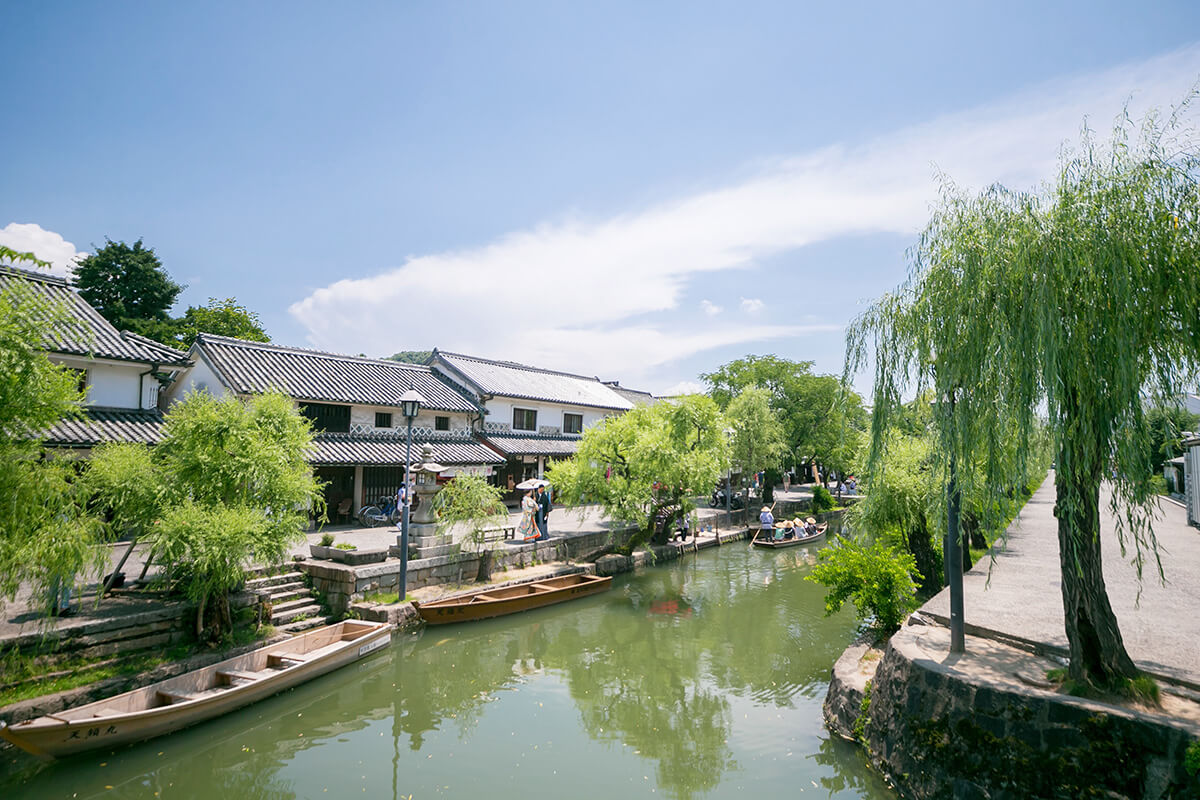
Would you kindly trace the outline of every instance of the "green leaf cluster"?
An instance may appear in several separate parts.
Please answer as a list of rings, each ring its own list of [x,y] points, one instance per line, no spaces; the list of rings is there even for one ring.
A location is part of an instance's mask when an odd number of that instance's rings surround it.
[[[820,552],[817,564],[806,580],[822,584],[829,589],[825,599],[826,615],[840,611],[847,600],[853,600],[858,618],[870,621],[879,632],[887,633],[898,629],[904,618],[919,606],[914,577],[920,578],[913,556],[879,541],[864,543],[838,538]]]
[[[637,525],[641,533],[634,542],[641,542],[655,533],[655,521],[661,511],[668,514],[667,524],[694,509],[688,497],[708,493],[718,478],[730,467],[724,420],[715,402],[707,396],[693,395],[634,409],[622,415],[609,418],[585,431],[575,457],[554,464],[547,476],[562,504],[574,505],[586,502],[600,503],[611,518]]]
[[[444,485],[434,497],[433,508],[437,513],[439,530],[445,531],[456,524],[464,524],[468,530],[468,540],[477,546],[482,546],[486,529],[500,527],[507,523],[508,514],[500,489],[489,484],[483,476],[460,474]]]

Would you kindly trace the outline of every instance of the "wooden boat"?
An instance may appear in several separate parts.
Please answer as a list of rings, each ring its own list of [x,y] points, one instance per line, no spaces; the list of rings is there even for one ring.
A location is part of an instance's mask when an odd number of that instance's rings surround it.
[[[97,748],[114,746],[162,735],[229,712],[292,687],[357,660],[390,644],[391,626],[387,623],[349,620],[303,633],[287,640],[172,678],[102,700],[9,726],[0,723],[0,736],[34,755],[45,758],[62,757]]]
[[[756,534],[751,543],[756,546],[775,549],[807,544],[822,538],[825,534],[829,523],[820,524],[816,533],[809,535],[784,539],[765,538],[761,530]]]
[[[611,578],[584,574],[574,574],[498,588],[486,589],[424,603],[413,602],[414,607],[428,624],[441,624],[485,619],[537,608],[602,592],[611,588]]]

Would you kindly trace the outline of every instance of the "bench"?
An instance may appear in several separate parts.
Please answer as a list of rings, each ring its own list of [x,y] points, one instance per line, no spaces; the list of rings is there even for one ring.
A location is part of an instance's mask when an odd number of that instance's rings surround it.
[[[511,540],[509,539],[515,539],[516,526],[499,526],[501,527],[487,528],[483,529],[480,533],[483,542]]]

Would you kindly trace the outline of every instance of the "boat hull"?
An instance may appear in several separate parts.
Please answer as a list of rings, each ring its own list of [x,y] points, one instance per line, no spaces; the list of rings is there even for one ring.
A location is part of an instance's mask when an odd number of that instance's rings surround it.
[[[424,604],[414,602],[417,611],[428,624],[434,625],[481,620],[539,608],[599,593],[611,589],[612,578],[589,575],[571,575],[496,589],[484,590]]]
[[[220,716],[339,668],[390,645],[391,629],[388,624],[348,621],[309,632],[187,674],[87,705],[6,727],[0,726],[0,736],[34,755],[46,758],[59,758],[98,748],[106,748],[156,737]],[[234,681],[226,686],[208,685],[220,678]]]
[[[751,542],[754,546],[771,549],[778,549],[791,547],[808,544],[821,539],[825,536],[826,529],[822,528],[815,534],[802,537],[794,537],[790,539],[775,540],[773,539],[764,539],[757,535]]]

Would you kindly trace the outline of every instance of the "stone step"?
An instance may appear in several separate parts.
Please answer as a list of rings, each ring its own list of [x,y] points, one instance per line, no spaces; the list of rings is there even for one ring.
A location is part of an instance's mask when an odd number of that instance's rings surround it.
[[[303,619],[276,626],[277,632],[290,633],[296,633],[313,628],[326,625],[332,623],[332,618],[319,616]]]
[[[273,615],[285,613],[294,609],[311,605],[317,602],[315,598],[306,593],[293,599],[287,600],[276,604],[272,603],[272,611]]]
[[[444,544],[446,545],[426,546],[421,546],[417,548],[417,558],[427,558],[450,555],[460,552],[462,545],[452,544]]]
[[[246,582],[246,586],[247,590],[254,591],[296,582],[303,583],[304,573],[296,571],[282,574],[251,579]]]
[[[301,597],[311,596],[312,594],[303,583],[298,585],[290,585],[277,591],[272,591],[268,598],[272,606],[278,606],[278,604]]]
[[[296,621],[301,617],[312,617],[321,615],[321,610],[320,606],[314,603],[302,605],[282,611],[273,610],[271,621],[273,625],[280,625],[290,623]]]
[[[444,534],[446,535],[426,536],[421,536],[415,537],[410,535],[410,545],[418,547],[428,547],[444,545],[452,543],[452,534]],[[397,543],[399,543],[399,537],[397,537]]]

